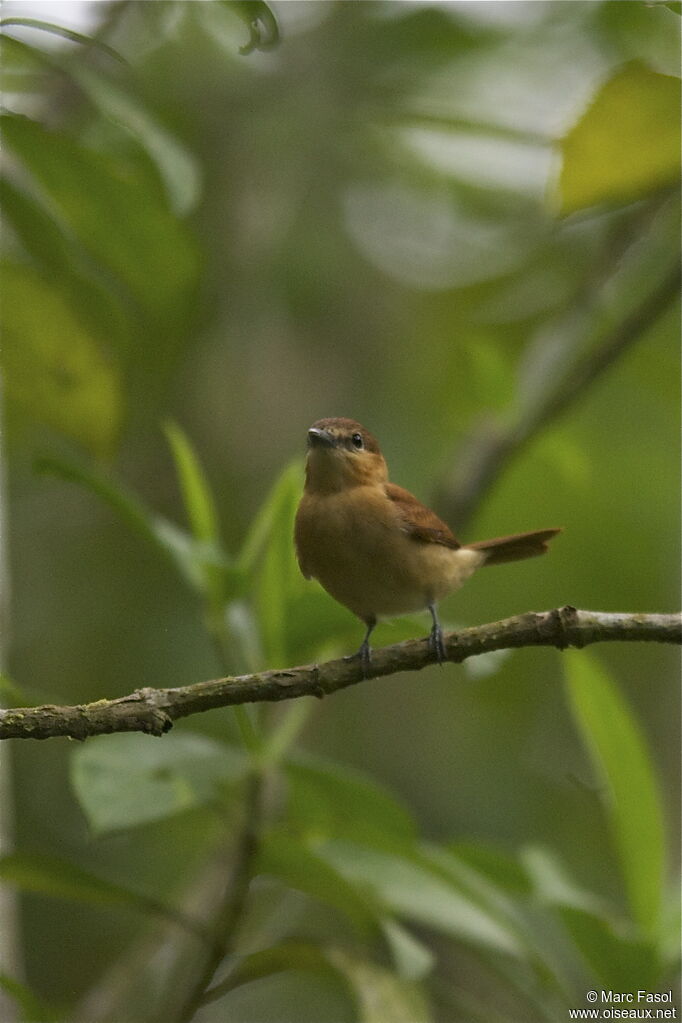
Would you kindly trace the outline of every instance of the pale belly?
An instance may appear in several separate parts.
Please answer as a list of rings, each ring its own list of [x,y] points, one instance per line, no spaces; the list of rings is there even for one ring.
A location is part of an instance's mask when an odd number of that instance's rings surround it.
[[[342,519],[317,507],[305,531],[306,543],[298,545],[308,570],[332,596],[362,619],[392,617],[420,611],[460,587],[485,558],[480,552],[465,548],[454,550],[439,544],[416,540],[384,518],[367,515],[364,507],[354,512],[346,508]]]

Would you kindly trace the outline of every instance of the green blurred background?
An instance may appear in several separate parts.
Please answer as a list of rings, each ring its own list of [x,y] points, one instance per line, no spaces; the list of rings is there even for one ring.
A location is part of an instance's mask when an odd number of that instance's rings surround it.
[[[184,526],[187,519],[162,423],[175,420],[191,439],[214,495],[226,550],[234,553],[285,464],[303,455],[307,427],[320,416],[353,416],[379,436],[393,479],[436,507],[465,540],[560,524],[566,530],[545,558],[479,574],[442,607],[450,625],[469,625],[566,604],[602,611],[673,611],[678,603],[679,311],[669,293],[647,312],[629,344],[555,416],[539,414],[550,396],[568,395],[572,366],[588,364],[670,276],[678,245],[679,4],[624,2],[308,3],[271,4],[282,38],[259,5],[200,2],[49,4],[49,16],[25,3],[4,4],[3,18],[34,16],[77,28],[125,57],[24,26],[7,26],[3,42],[7,168],[1,191],[5,210],[4,440],[11,598],[5,669],[25,702],[78,702],[122,695],[140,686],[174,686],[221,675],[196,594],[88,490],[34,469],[43,455],[109,473],[162,515]],[[530,845],[550,848],[577,881],[624,911],[625,898],[591,768],[562,691],[562,656],[534,648],[492,661],[369,682],[315,705],[300,747],[367,772],[405,801],[428,839],[485,844],[511,855]],[[185,889],[215,838],[215,815],[201,807],[159,823],[94,838],[69,784],[70,741],[11,744],[17,849],[54,854],[119,882],[161,894]],[[47,1001],[72,1006],[140,931],[138,918],[30,895],[22,898],[22,928],[27,981]],[[663,791],[670,871],[677,864],[679,767],[678,657],[674,648],[634,643],[597,648],[639,720]],[[274,994],[264,988],[230,1009],[233,1021],[347,1018],[328,989],[302,1009],[286,986]],[[527,427],[528,440],[492,466],[492,484],[468,504],[462,481],[487,436],[517,437]],[[362,626],[329,610],[336,634],[307,637],[297,657],[355,649]],[[234,733],[230,711],[216,711],[177,726],[220,738]],[[494,993],[489,1019],[525,1018]],[[404,638],[404,626],[385,625],[376,644]],[[460,983],[469,966],[455,957],[450,973]]]

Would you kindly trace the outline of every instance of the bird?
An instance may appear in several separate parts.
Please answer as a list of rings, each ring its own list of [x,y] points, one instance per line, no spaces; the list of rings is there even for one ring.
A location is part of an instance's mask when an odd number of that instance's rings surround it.
[[[304,490],[295,516],[294,541],[298,564],[305,579],[316,578],[326,591],[362,621],[367,629],[358,652],[350,656],[360,658],[365,674],[371,662],[370,636],[379,620],[429,610],[433,622],[428,641],[435,659],[441,664],[447,657],[436,604],[445,596],[457,590],[479,567],[524,559],[546,553],[548,543],[562,528],[549,528],[465,544],[459,542],[448,525],[407,490],[389,481],[387,464],[374,435],[352,418],[321,418],[309,428]]]

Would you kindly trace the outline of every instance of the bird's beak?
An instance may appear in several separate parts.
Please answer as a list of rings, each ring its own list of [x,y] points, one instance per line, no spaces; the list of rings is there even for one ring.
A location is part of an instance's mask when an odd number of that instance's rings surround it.
[[[336,437],[330,432],[321,428],[314,427],[308,430],[308,443],[310,448],[319,447],[325,447],[330,448],[336,446]]]

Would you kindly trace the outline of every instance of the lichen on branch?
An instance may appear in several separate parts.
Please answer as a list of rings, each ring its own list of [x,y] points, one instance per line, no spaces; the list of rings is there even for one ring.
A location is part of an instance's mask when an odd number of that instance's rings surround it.
[[[416,639],[374,650],[367,672],[359,659],[337,659],[323,663],[211,680],[174,688],[142,688],[124,697],[73,706],[48,705],[0,710],[0,739],[15,738],[45,739],[62,735],[81,740],[96,735],[136,730],[160,737],[171,728],[175,719],[214,709],[256,702],[275,702],[307,696],[324,697],[344,688],[374,678],[421,669],[435,663],[435,655],[427,639]],[[682,643],[682,614],[611,613],[580,610],[567,606],[543,612],[532,612],[444,635],[446,659],[454,664],[485,652],[531,646],[578,647],[606,641]]]

